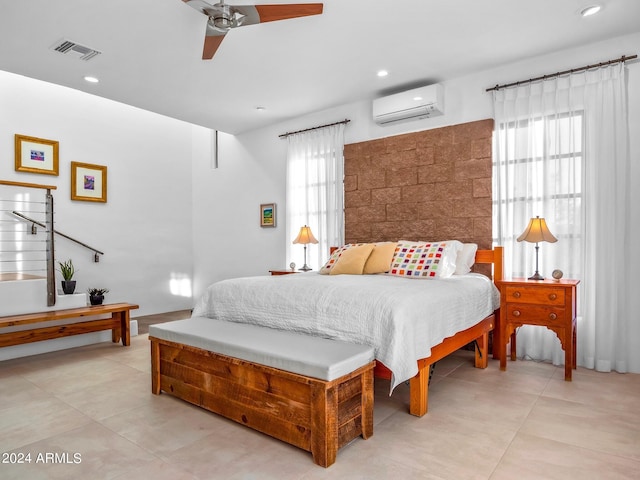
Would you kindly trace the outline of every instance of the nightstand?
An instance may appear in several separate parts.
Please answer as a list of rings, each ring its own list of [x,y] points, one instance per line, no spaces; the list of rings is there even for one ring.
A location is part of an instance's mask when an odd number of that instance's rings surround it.
[[[272,276],[279,275],[295,274],[300,272],[298,272],[293,270],[288,269],[290,270],[269,270],[269,271]]]
[[[555,332],[558,337],[565,352],[565,381],[572,381],[572,369],[576,369],[576,290],[579,280],[538,280],[512,279],[497,282],[501,297],[499,332],[498,344],[501,370],[506,370],[506,351],[507,339],[511,340],[511,360],[516,361],[516,329],[524,324],[544,326]]]

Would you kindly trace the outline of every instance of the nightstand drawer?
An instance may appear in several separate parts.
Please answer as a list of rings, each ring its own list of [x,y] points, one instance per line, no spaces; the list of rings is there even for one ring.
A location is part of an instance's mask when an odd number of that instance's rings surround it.
[[[510,322],[523,322],[532,325],[552,325],[565,323],[565,309],[560,307],[540,305],[520,304],[509,303],[506,307],[506,319]]]
[[[508,286],[505,288],[506,292],[506,296],[505,301],[508,303],[512,302],[536,304],[559,305],[564,305],[565,301],[565,289],[560,287],[553,287],[541,288],[537,286]]]

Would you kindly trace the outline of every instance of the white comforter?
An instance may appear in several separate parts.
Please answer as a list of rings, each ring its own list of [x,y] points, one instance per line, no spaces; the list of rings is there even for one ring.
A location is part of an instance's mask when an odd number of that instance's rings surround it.
[[[321,275],[315,272],[292,275],[236,278],[211,284],[193,311],[192,317],[205,317],[261,325],[374,346],[375,357],[392,371],[391,389],[417,374],[417,359],[429,357],[431,348],[446,338],[477,323],[499,307],[499,293],[491,281],[485,276],[479,274],[455,275],[447,279],[410,279],[387,275]]]

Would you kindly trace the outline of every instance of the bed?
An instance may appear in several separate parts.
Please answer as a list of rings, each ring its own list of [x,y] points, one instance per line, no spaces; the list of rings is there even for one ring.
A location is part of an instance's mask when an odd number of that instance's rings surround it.
[[[499,307],[499,296],[491,279],[481,273],[471,273],[439,279],[412,279],[389,275],[321,275],[319,271],[274,277],[248,277],[217,282],[209,287],[194,309],[192,317],[253,324],[315,336],[374,346],[377,363],[375,376],[390,379],[390,391],[403,382],[410,382],[410,414],[423,416],[428,410],[428,379],[431,365],[451,353],[475,341],[476,367],[486,368],[488,360],[488,334],[495,328],[498,317],[494,312]],[[478,250],[475,256],[475,264],[492,263],[494,281],[502,278],[502,247],[491,250]]]

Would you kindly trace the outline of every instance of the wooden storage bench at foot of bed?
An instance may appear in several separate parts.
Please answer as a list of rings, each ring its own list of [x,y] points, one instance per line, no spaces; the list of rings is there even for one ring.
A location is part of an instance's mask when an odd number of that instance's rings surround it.
[[[313,462],[326,468],[335,462],[338,449],[360,435],[365,439],[373,435],[373,369],[375,364],[372,348],[257,326],[207,319],[194,318],[150,326],[152,373],[152,393],[157,394],[163,391],[312,453]]]

